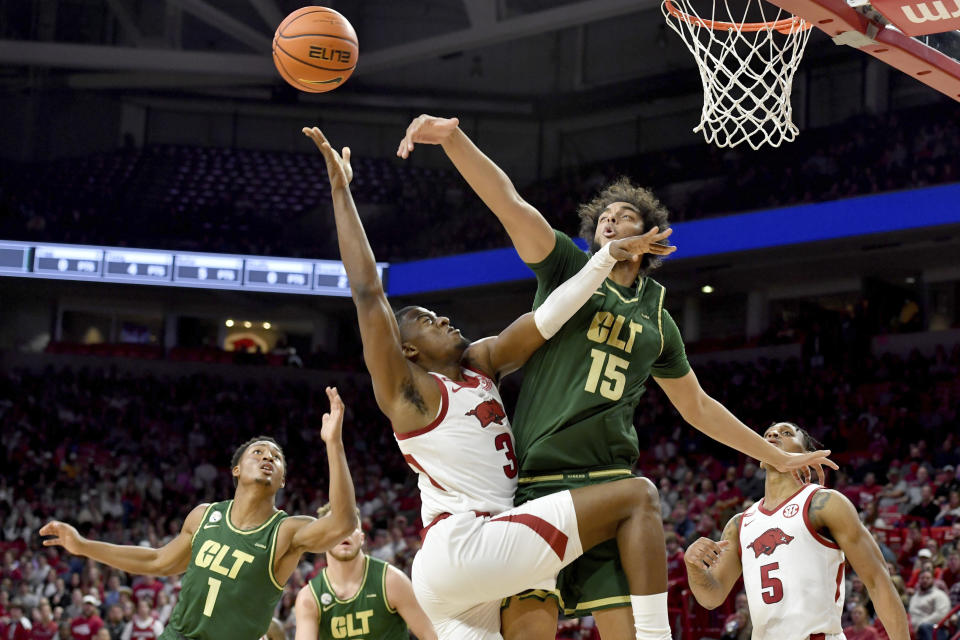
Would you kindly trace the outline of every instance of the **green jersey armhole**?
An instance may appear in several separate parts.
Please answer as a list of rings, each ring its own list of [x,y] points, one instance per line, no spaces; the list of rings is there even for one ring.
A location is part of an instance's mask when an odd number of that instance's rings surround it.
[[[313,580],[309,580],[307,584],[314,599],[317,605],[317,616],[318,622],[322,619],[322,606],[313,584]]]
[[[276,523],[276,524],[271,535],[270,547],[270,551],[267,569],[268,574],[271,582],[275,588],[282,592],[283,591],[283,587],[276,578],[274,571],[276,547],[279,530],[284,518],[281,518],[281,521]],[[278,511],[274,518],[278,514],[283,513],[282,511]]]
[[[397,610],[390,605],[387,591],[386,578],[391,566],[388,563],[384,562],[382,576],[382,596],[385,607],[389,613],[396,614]]]
[[[207,518],[210,512],[218,503],[211,503],[205,510],[201,519],[201,521],[191,537],[191,549],[196,536],[207,521]]]

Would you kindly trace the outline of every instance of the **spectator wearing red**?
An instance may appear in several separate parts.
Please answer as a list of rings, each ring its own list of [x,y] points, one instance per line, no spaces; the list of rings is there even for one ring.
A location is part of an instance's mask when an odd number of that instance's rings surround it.
[[[24,614],[24,607],[19,601],[15,600],[9,606],[8,621],[5,634],[3,635],[4,640],[31,640],[32,623]]]
[[[857,493],[857,507],[862,510],[877,500],[878,496],[883,492],[883,487],[876,482],[876,477],[873,472],[869,472],[864,475],[864,480]]]
[[[157,607],[157,596],[163,588],[163,584],[154,576],[144,576],[142,579],[133,585],[133,598],[136,603],[146,598],[149,602],[152,608]]]
[[[852,625],[842,629],[847,640],[878,640],[878,635],[875,629],[870,625],[870,621],[866,607],[858,603],[851,611],[851,615]]]
[[[667,557],[668,589],[678,584],[682,584],[686,582],[686,571],[684,561],[684,553],[679,541],[677,534],[673,531],[665,532],[665,542]]]
[[[82,598],[82,612],[80,616],[75,618],[70,621],[70,627],[72,640],[92,640],[98,632],[104,625],[103,620],[99,617],[98,609],[100,602],[95,596],[87,594]]]
[[[29,640],[51,640],[58,634],[58,627],[54,619],[53,612],[50,603],[46,600],[42,600],[38,609],[39,613],[38,618],[34,623],[31,635]]]
[[[941,574],[940,578],[945,584],[948,590],[948,591],[956,584],[960,583],[960,552],[955,551],[948,556],[946,567]]]

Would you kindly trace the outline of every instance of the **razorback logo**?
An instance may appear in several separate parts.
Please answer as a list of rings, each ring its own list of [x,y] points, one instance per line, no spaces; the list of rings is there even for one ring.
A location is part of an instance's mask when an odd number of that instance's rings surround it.
[[[482,428],[486,428],[490,423],[502,424],[506,416],[504,408],[494,398],[480,403],[472,410],[467,412],[465,415],[471,415],[477,418],[480,423]]]
[[[772,528],[765,531],[752,542],[749,546],[755,553],[755,557],[762,555],[772,555],[776,548],[781,545],[787,545],[795,538],[787,534],[779,528]]]

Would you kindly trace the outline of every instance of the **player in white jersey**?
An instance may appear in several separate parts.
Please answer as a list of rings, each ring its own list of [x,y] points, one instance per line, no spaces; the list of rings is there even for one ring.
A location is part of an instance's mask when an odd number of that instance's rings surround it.
[[[686,550],[685,559],[690,587],[698,602],[710,610],[723,603],[742,572],[753,627],[752,640],[839,640],[844,638],[841,622],[844,594],[844,566],[847,559],[867,587],[877,613],[891,640],[909,640],[910,635],[904,607],[891,582],[885,562],[873,538],[860,521],[855,507],[841,494],[817,484],[805,483],[795,474],[778,472],[767,468],[764,498],[728,521],[719,542],[701,537]],[[816,444],[808,434],[792,423],[779,422],[766,429],[764,439],[788,452],[811,451]]]
[[[596,253],[584,268],[554,292],[535,313],[527,313],[498,335],[471,343],[443,317],[421,307],[407,307],[394,314],[387,301],[366,236],[349,189],[352,172],[346,147],[341,155],[332,149],[318,129],[303,129],[324,155],[330,182],[340,251],[357,310],[366,363],[371,375],[377,403],[391,421],[403,454],[419,476],[425,528],[423,545],[413,564],[414,592],[442,639],[500,639],[500,599],[555,579],[556,573],[592,545],[616,537],[632,593],[638,593],[643,574],[642,541],[660,531],[657,488],[647,479],[632,478],[560,492],[512,508],[518,468],[509,424],[495,385],[501,377],[517,369],[589,299],[619,259],[639,260],[643,253],[668,254],[675,249],[659,243],[671,235],[654,227],[643,235],[615,240]],[[659,640],[663,635],[650,633],[645,619],[636,620],[637,638]],[[797,466],[825,460],[820,453],[796,457]]]

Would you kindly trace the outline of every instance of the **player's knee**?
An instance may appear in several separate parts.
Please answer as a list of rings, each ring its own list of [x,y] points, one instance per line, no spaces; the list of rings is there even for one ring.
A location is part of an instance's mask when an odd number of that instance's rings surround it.
[[[634,508],[646,512],[653,512],[659,517],[661,512],[660,507],[659,494],[656,486],[650,479],[643,477],[639,477],[629,480],[633,484],[632,491],[634,499]]]

